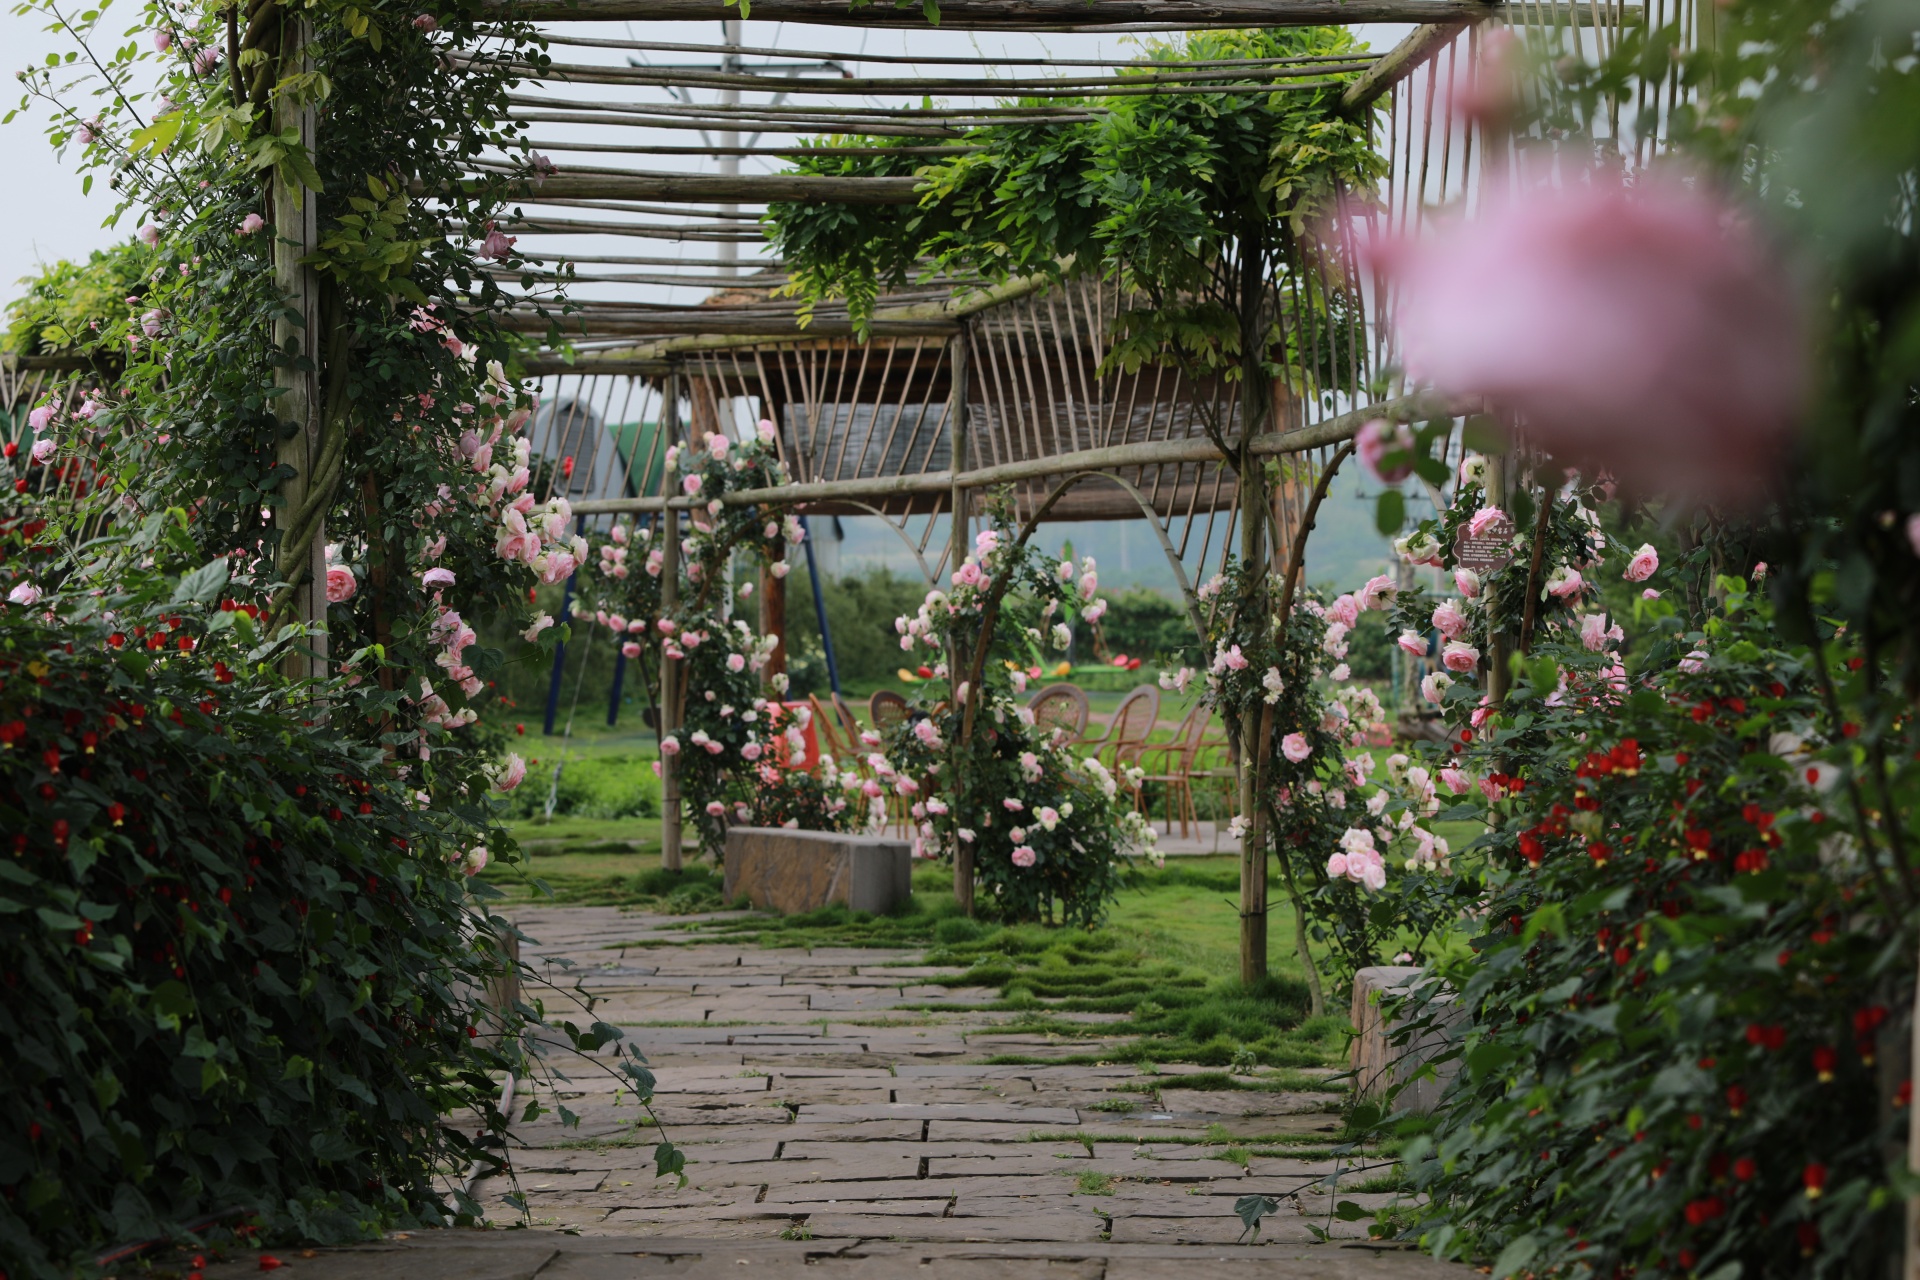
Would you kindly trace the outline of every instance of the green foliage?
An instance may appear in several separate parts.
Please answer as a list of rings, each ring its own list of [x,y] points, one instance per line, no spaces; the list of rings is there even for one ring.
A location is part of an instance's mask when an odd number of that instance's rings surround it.
[[[1109,362],[1123,370],[1158,361],[1237,376],[1244,360],[1271,370],[1309,370],[1317,388],[1347,385],[1364,342],[1354,335],[1356,311],[1339,283],[1339,263],[1309,264],[1300,254],[1307,227],[1330,212],[1341,193],[1366,194],[1386,167],[1372,146],[1370,117],[1341,112],[1342,79],[1207,95],[1124,95],[1086,99],[1097,112],[1084,122],[989,125],[968,131],[963,141],[979,150],[916,169],[909,156],[803,157],[797,172],[919,176],[923,198],[912,208],[775,204],[766,216],[770,234],[793,276],[791,290],[810,303],[844,297],[857,324],[865,324],[880,288],[902,284],[922,269],[980,275],[993,282],[1035,273],[1057,278],[1086,273],[1112,278],[1144,304],[1123,314]],[[1189,60],[1329,56],[1362,51],[1341,27],[1191,33],[1175,41],[1144,40],[1142,54],[1169,69]],[[1286,341],[1313,349],[1287,351],[1272,365],[1268,349]],[[1331,266],[1332,288],[1322,288],[1319,265]],[[1276,271],[1288,285],[1271,290]],[[1049,99],[1051,108],[1083,104]]]
[[[7,304],[9,323],[0,349],[19,354],[48,354],[77,350],[101,350],[117,357],[126,346],[126,335],[134,330],[140,299],[151,290],[150,273],[164,262],[161,255],[137,242],[126,242],[109,249],[93,251],[84,264],[61,261],[20,282],[27,289]]]
[[[894,673],[904,662],[893,620],[914,610],[925,596],[925,582],[898,575],[883,567],[834,578],[824,578],[820,584],[842,685],[855,687],[894,682]],[[792,581],[789,590],[787,645],[793,692],[827,694],[829,687],[817,621],[805,582]]]
[[[1199,642],[1186,609],[1178,601],[1152,589],[1135,587],[1118,591],[1108,598],[1108,610],[1098,624],[1109,652],[1140,658],[1151,664],[1176,664],[1198,652]]]
[[[505,1130],[493,1074],[511,1064],[518,1015],[485,1012],[479,993],[509,966],[498,941],[510,927],[470,900],[463,864],[483,818],[471,804],[421,809],[410,784],[380,752],[314,720],[310,695],[271,674],[290,639],[263,640],[246,615],[215,604],[225,572],[174,587],[168,578],[119,572],[31,608],[0,609],[0,824],[10,842],[0,863],[0,1024],[11,1062],[0,1102],[0,1248],[12,1275],[58,1277],[104,1245],[164,1235],[208,1210],[242,1206],[273,1233],[348,1240],[394,1225],[443,1222],[443,1169],[499,1160],[485,1145]],[[480,1118],[457,1125],[439,1123],[455,1111]]]

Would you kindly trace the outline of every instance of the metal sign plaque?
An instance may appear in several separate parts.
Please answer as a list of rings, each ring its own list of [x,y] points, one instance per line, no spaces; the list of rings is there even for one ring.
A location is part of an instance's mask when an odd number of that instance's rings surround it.
[[[1513,558],[1515,526],[1510,517],[1503,515],[1487,525],[1478,536],[1472,535],[1464,524],[1459,530],[1455,546],[1456,564],[1482,574],[1501,568]]]

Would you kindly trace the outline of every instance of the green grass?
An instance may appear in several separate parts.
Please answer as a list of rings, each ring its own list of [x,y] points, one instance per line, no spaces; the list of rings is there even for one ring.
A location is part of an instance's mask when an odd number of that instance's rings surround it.
[[[1112,1196],[1115,1179],[1112,1175],[1087,1171],[1076,1174],[1076,1194],[1108,1196]]]

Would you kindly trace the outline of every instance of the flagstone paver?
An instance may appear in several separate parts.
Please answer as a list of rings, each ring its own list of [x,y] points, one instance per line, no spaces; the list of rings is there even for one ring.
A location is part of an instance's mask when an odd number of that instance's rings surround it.
[[[652,1126],[604,1051],[581,1059],[556,1036],[546,1057],[556,1077],[518,1082],[516,1107],[536,1100],[547,1112],[513,1128],[513,1175],[482,1179],[473,1192],[495,1226],[530,1225],[540,1234],[437,1232],[293,1262],[293,1280],[624,1280],[630,1277],[773,1276],[831,1280],[871,1277],[1042,1277],[1046,1280],[1174,1280],[1200,1261],[1213,1277],[1299,1277],[1303,1280],[1420,1280],[1469,1274],[1407,1252],[1363,1247],[1364,1226],[1331,1216],[1334,1198],[1381,1204],[1382,1196],[1330,1195],[1329,1179],[1368,1176],[1322,1154],[1339,1125],[1337,1094],[1166,1088],[1193,1069],[1049,1063],[1119,1043],[1009,1032],[1010,1015],[981,1008],[995,993],[930,984],[960,971],[924,965],[915,951],[759,949],[699,936],[700,917],[660,917],[599,908],[523,908],[516,917],[530,940],[524,956],[553,986],[528,988],[554,1012],[576,988],[597,1001],[591,1016],[621,1027],[657,1075]],[[653,1150],[664,1133],[687,1154],[686,1186],[653,1177]],[[1233,1202],[1254,1193],[1281,1201],[1247,1245]],[[1231,1151],[1218,1140],[1224,1134],[1269,1140]],[[1016,1065],[984,1061],[1001,1054],[1030,1060]]]

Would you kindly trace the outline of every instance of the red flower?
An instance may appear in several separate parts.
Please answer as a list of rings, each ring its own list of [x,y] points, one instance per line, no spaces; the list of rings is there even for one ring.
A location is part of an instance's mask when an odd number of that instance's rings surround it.
[[[112,825],[117,828],[123,825],[126,810],[124,805],[115,802],[108,805],[106,812]]]
[[[1894,1095],[1893,1104],[1895,1108],[1903,1108],[1910,1105],[1912,1097],[1912,1082],[1910,1078],[1901,1082]]]
[[[52,824],[52,833],[57,847],[64,850],[68,841],[70,828],[67,820],[62,818],[54,820]]]
[[[1810,1257],[1815,1253],[1820,1244],[1820,1233],[1816,1224],[1810,1221],[1803,1221],[1796,1227],[1796,1235],[1803,1256]]]
[[[1773,1051],[1783,1048],[1786,1041],[1785,1029],[1777,1024],[1763,1024],[1753,1023],[1747,1027],[1745,1035],[1750,1044]]]
[[[57,748],[50,747],[43,752],[43,759],[50,773],[55,774],[60,774],[61,755]]]
[[[0,724],[0,749],[11,749],[13,743],[23,737],[26,732],[26,726],[23,720],[16,720],[5,724]]]
[[[1737,1084],[1727,1087],[1725,1095],[1731,1114],[1736,1117],[1741,1115],[1748,1103],[1748,1095],[1743,1086]]]
[[[1684,1213],[1689,1224],[1697,1227],[1723,1215],[1725,1211],[1724,1203],[1717,1196],[1709,1196],[1689,1203],[1685,1207]]]
[[[1818,1080],[1822,1083],[1829,1083],[1833,1080],[1838,1060],[1838,1053],[1829,1046],[1819,1046],[1814,1049],[1812,1059]]]
[[[1757,1163],[1750,1157],[1743,1157],[1737,1159],[1733,1165],[1733,1173],[1736,1180],[1743,1182],[1750,1181],[1757,1176]]]
[[[1819,1198],[1823,1192],[1829,1171],[1825,1165],[1817,1162],[1811,1162],[1803,1169],[1803,1182],[1807,1198],[1811,1200]]]

